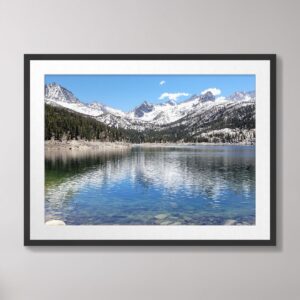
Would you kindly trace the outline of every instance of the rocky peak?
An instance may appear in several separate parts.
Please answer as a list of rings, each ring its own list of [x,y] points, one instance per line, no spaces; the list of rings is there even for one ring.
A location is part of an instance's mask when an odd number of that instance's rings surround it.
[[[206,94],[200,95],[200,100],[201,102],[214,101],[215,99],[215,97],[211,91],[207,91],[209,92],[204,93]]]
[[[169,99],[166,103],[172,106],[176,106],[177,104],[175,100]]]
[[[74,96],[72,92],[63,87],[56,83],[52,83],[45,85],[45,98],[51,100],[60,102],[75,103],[79,103],[79,100]]]
[[[103,110],[104,107],[101,103],[97,102],[93,102],[88,105],[89,107],[94,109]]]
[[[134,109],[134,115],[137,117],[142,117],[144,114],[152,111],[154,107],[154,105],[149,103],[146,101],[145,100],[142,104]]]
[[[240,92],[236,92],[226,98],[229,100],[236,101],[241,101],[250,100],[253,99],[254,101],[256,96],[255,91],[246,92],[244,91],[238,91]]]

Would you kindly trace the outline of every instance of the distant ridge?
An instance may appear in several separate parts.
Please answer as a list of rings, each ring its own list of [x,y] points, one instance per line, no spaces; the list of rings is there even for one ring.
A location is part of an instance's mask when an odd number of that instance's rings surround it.
[[[90,104],[86,104],[80,101],[72,92],[56,83],[45,84],[45,103],[52,106],[61,107],[90,117],[110,127],[120,129],[130,130],[141,133],[149,139],[150,135],[156,142],[157,136],[162,136],[160,140],[165,140],[180,141],[184,140],[199,141],[206,141],[210,142],[213,138],[216,142],[232,140],[231,135],[237,135],[240,129],[241,133],[236,142],[246,141],[250,143],[255,143],[255,106],[256,96],[255,91],[246,92],[242,91],[238,91],[225,98],[216,98],[210,90],[204,94],[198,95],[194,95],[189,99],[179,103],[173,100],[169,100],[163,103],[157,104],[152,104],[145,101],[130,112],[126,112],[95,102]],[[213,132],[218,130],[218,137]]]

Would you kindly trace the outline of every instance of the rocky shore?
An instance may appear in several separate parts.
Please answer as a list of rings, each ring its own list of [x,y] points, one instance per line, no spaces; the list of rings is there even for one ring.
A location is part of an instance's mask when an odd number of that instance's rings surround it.
[[[85,151],[89,150],[102,152],[116,150],[127,150],[134,146],[137,147],[170,147],[191,146],[219,146],[250,145],[243,143],[185,143],[148,143],[134,144],[122,142],[103,142],[97,141],[75,140],[62,141],[54,140],[45,141],[45,151]]]
[[[162,147],[172,147],[191,146],[253,146],[256,144],[242,143],[211,143],[204,142],[200,143],[149,143],[133,144],[134,146],[139,147]]]
[[[45,141],[45,152],[58,151],[68,152],[73,151],[92,151],[103,152],[117,150],[115,151],[122,150],[127,150],[131,148],[132,146],[131,144],[122,142],[105,142],[95,141],[77,140],[59,141],[55,140],[51,140],[49,141]]]

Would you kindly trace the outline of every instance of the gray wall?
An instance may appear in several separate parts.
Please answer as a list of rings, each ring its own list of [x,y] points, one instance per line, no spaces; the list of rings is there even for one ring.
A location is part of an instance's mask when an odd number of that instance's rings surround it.
[[[299,127],[299,26],[300,1],[236,0],[218,1],[174,0],[80,1],[54,0],[50,1],[28,0],[0,0],[0,113],[1,142],[0,153],[0,300],[71,299],[206,299],[300,299],[299,276],[299,254],[300,246],[299,233],[300,219],[298,214],[300,209],[299,184],[299,141],[296,131]],[[278,159],[278,244],[277,248],[257,247],[161,247],[155,248],[119,247],[23,248],[23,57],[23,53],[278,53],[278,59]]]

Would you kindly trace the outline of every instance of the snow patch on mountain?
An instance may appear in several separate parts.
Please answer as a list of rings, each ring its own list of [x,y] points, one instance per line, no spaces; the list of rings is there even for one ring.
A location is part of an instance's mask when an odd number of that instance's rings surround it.
[[[80,101],[74,96],[72,92],[63,87],[58,84],[54,83],[52,83],[45,86],[45,99],[50,99],[54,101],[70,103],[79,103]]]
[[[145,101],[131,112],[124,112],[97,102],[89,104],[82,103],[74,96],[72,92],[61,86],[55,83],[45,85],[45,102],[51,105],[60,106],[79,113],[90,116],[106,124],[117,128],[132,129],[142,131],[149,129],[161,130],[162,129],[175,127],[179,124],[190,127],[198,127],[199,122],[202,123],[209,122],[221,117],[226,119],[226,115],[230,113],[234,114],[235,110],[239,109],[243,106],[255,105],[256,96],[254,91],[250,92],[237,92],[225,98],[221,97],[215,98],[218,93],[216,90],[209,89],[199,95],[193,95],[188,99],[179,103],[171,99],[163,103],[157,104],[152,104]],[[236,117],[244,117],[238,115]],[[224,112],[227,113],[223,116]]]

